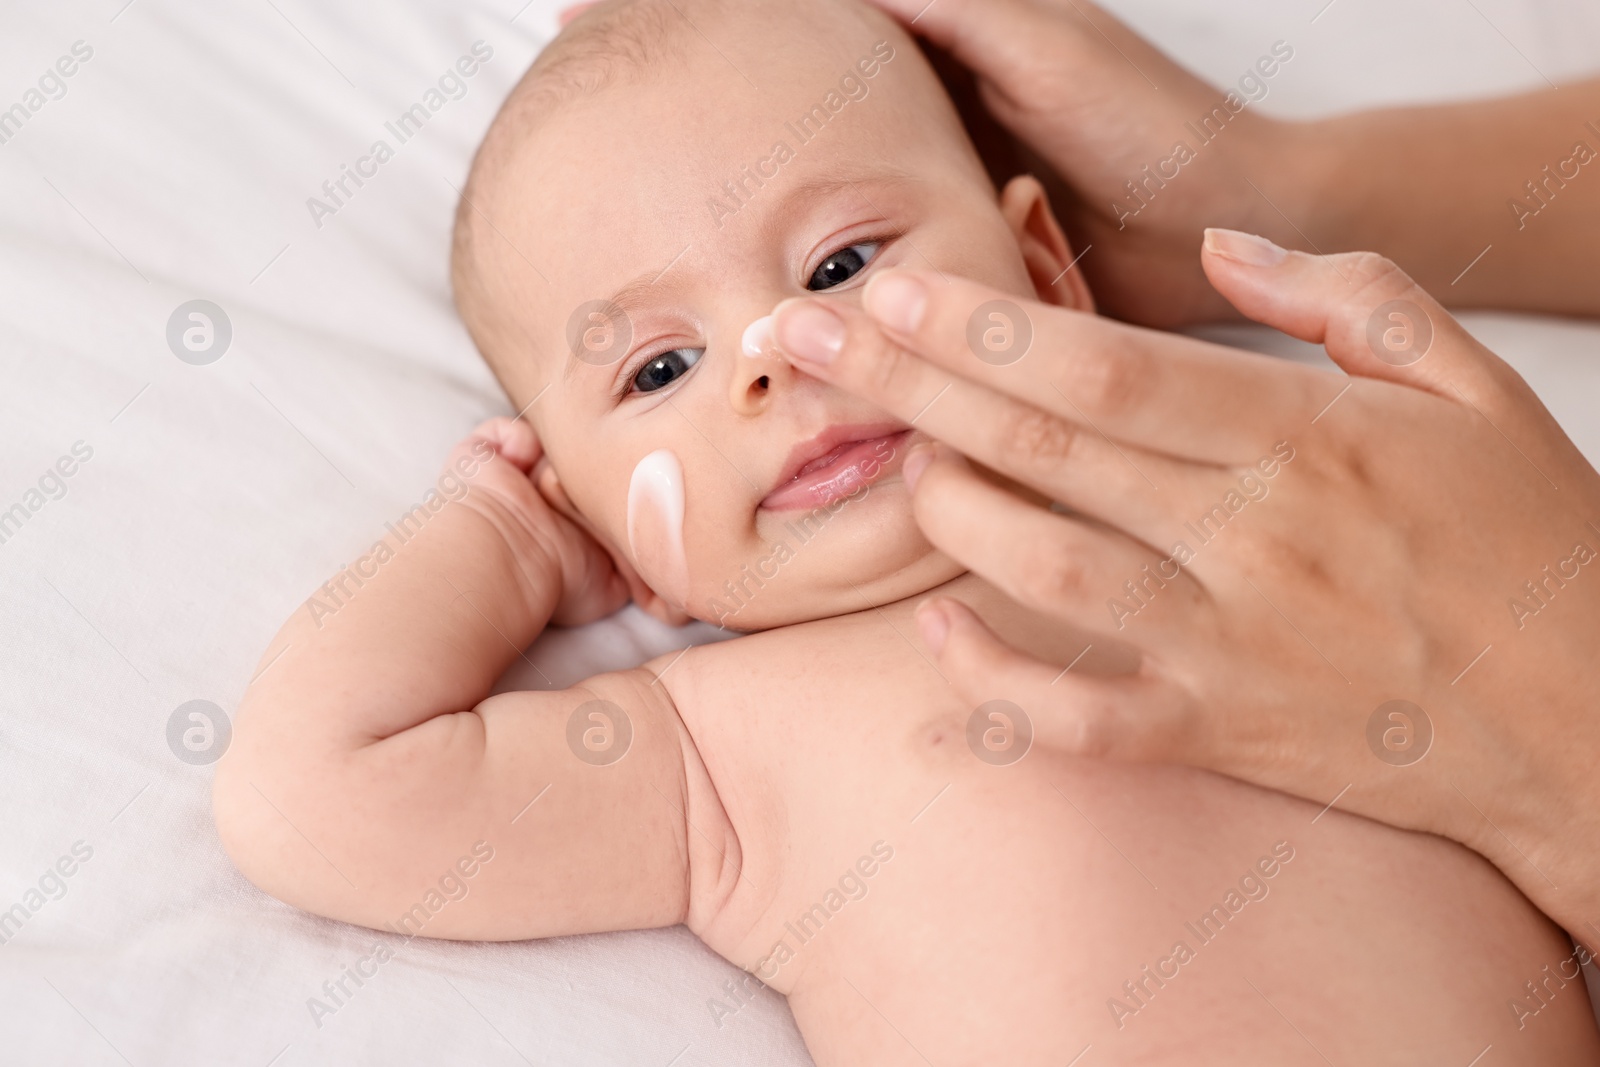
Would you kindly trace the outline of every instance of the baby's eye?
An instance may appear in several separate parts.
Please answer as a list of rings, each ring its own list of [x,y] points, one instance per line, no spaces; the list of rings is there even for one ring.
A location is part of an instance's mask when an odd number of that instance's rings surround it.
[[[703,354],[703,349],[685,349],[668,350],[646,363],[634,376],[633,385],[641,393],[655,391],[670,384],[697,363]]]
[[[868,242],[850,246],[832,254],[817,267],[810,279],[807,287],[812,291],[824,290],[845,282],[860,272],[881,246],[881,242]]]

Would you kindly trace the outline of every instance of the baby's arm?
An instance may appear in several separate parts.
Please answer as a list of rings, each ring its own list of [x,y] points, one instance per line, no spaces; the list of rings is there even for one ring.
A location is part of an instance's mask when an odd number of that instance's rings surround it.
[[[280,631],[239,708],[233,741],[217,771],[213,799],[220,838],[242,872],[271,895],[312,912],[372,927],[389,927],[423,900],[446,901],[419,932],[438,938],[510,939],[671,924],[685,919],[690,881],[686,812],[705,779],[665,689],[645,669],[599,676],[570,691],[488,694],[495,680],[552,618],[575,623],[613,611],[627,599],[626,587],[602,549],[542,500],[527,476],[540,450],[527,425],[502,418],[485,424],[455,449],[446,471],[472,471],[466,496],[441,508],[384,563],[330,615],[302,607]],[[633,736],[625,758],[608,766],[581,761],[567,745],[568,719],[578,706],[600,698],[626,710]]]

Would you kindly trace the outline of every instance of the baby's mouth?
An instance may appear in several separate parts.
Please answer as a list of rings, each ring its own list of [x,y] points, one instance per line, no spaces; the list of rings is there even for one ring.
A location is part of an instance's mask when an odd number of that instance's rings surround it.
[[[778,511],[814,508],[830,504],[872,484],[901,465],[913,430],[896,423],[831,427],[794,449],[775,487],[760,504],[763,509]]]

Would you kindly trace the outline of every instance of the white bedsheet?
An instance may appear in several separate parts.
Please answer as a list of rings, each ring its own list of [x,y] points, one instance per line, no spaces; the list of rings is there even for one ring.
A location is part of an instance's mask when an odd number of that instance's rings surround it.
[[[376,2],[114,0],[0,3],[0,109],[19,101],[60,58],[90,50],[0,152],[0,511],[21,500],[62,457],[93,452],[0,550],[0,903],[43,902],[0,949],[0,1059],[9,1064],[681,1064],[809,1063],[782,998],[769,994],[717,1027],[706,1003],[734,972],[682,929],[493,946],[414,941],[319,1027],[306,1004],[378,935],[301,914],[262,895],[235,873],[218,845],[208,813],[209,768],[181,763],[167,746],[167,720],[181,703],[204,698],[231,712],[272,632],[320,580],[361,551],[428,487],[448,446],[478,420],[507,407],[450,311],[444,266],[454,189],[495,106],[556,23],[547,0]],[[1208,76],[1228,82],[1279,37],[1297,48],[1266,106],[1290,113],[1495,91],[1569,77],[1598,53],[1600,11],[1555,0],[1476,0],[1474,5],[1338,0],[1316,19],[1324,0],[1236,0],[1224,6],[1125,0],[1111,5]],[[1478,315],[1470,323],[1526,373],[1592,458],[1600,458],[1600,331],[1590,325]],[[692,640],[630,612],[584,631],[550,634],[531,654],[558,685]],[[305,203],[377,139],[479,40],[494,56],[335,213],[316,219]],[[166,345],[168,316],[196,297],[225,308],[234,334],[227,354],[207,367],[180,363]],[[59,898],[27,896],[73,848]],[[1259,331],[1231,333],[1259,346],[1277,343]]]

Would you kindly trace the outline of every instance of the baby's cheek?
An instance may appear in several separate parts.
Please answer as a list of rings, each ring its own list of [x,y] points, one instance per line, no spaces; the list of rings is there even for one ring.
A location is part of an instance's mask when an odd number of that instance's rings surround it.
[[[686,455],[685,485],[687,495],[682,534],[686,583],[683,609],[692,616],[720,626],[737,627],[746,617],[739,613],[743,605],[777,575],[761,565],[763,559],[773,554],[774,545],[764,538],[753,522],[745,483],[735,474],[730,478],[727,463],[720,457],[707,469],[695,465],[693,456]],[[651,586],[664,596],[669,596],[662,587]]]
[[[644,456],[635,467],[629,482],[626,525],[629,550],[641,577],[655,592],[678,608],[688,610],[689,570],[684,541],[686,490],[683,467],[675,453],[668,449],[659,449]]]

